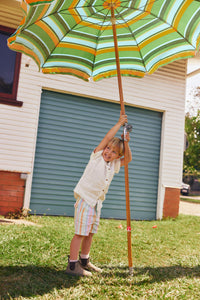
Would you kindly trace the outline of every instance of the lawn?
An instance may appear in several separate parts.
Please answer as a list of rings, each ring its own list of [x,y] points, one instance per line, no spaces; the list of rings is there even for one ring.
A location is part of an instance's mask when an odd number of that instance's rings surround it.
[[[101,220],[99,231],[95,236],[91,253],[92,262],[103,269],[103,274],[95,274],[89,278],[70,277],[65,274],[65,270],[69,251],[70,241],[73,235],[73,219],[65,217],[32,216],[28,218],[38,226],[12,225],[5,224],[0,226],[0,299],[7,299],[109,299],[186,299],[200,299],[200,217],[181,215],[176,219],[169,219],[161,221],[132,221],[132,247],[134,272],[133,276],[129,276],[127,252],[126,221],[116,220]]]
[[[193,197],[190,198],[190,196],[186,197],[188,198],[180,197],[180,200],[185,202],[196,203],[200,204],[200,199],[196,199]]]

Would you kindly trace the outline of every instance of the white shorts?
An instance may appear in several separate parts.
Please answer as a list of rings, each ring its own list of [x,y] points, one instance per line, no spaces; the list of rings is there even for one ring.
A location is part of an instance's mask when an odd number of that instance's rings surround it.
[[[90,232],[91,233],[96,233],[98,229],[100,218],[100,213],[97,214],[97,205],[93,208],[89,205],[82,199],[78,199],[80,200],[77,200],[74,206],[75,208],[75,214],[74,218],[75,224],[75,234],[84,236],[88,236]]]

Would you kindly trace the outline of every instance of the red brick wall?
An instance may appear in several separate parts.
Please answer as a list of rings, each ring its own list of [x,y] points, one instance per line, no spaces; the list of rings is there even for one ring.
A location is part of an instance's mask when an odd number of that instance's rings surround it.
[[[178,188],[174,188],[166,187],[165,190],[165,194],[163,210],[163,218],[165,218],[170,217],[175,218],[178,216],[179,212],[180,193],[180,189]]]
[[[25,181],[21,179],[20,178],[21,173],[10,172],[4,171],[0,171],[0,215],[4,215],[8,212],[13,212],[17,209],[21,209],[23,206],[23,202],[25,185]]]

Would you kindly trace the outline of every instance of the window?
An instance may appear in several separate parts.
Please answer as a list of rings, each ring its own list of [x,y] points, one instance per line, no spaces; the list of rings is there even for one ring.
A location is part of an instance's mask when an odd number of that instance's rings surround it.
[[[0,26],[0,103],[17,106],[22,106],[23,102],[19,101],[18,102],[16,98],[17,96],[17,91],[19,75],[20,68],[21,54],[16,52],[9,49],[7,45],[7,40],[9,37],[14,31],[15,30],[2,26]]]

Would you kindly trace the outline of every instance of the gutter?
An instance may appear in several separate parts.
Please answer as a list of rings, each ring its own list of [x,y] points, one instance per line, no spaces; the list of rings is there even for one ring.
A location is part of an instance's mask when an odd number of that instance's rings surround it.
[[[200,68],[196,69],[196,70],[191,72],[187,74],[187,78],[191,77],[200,73]]]

